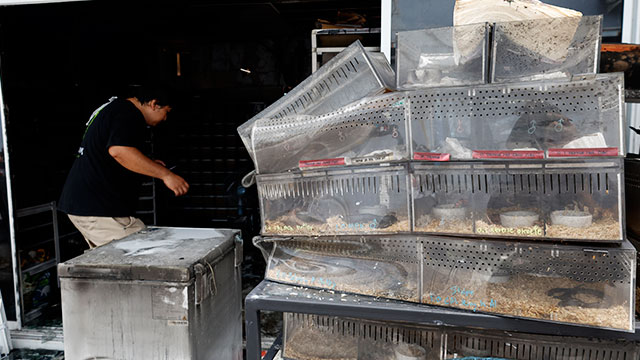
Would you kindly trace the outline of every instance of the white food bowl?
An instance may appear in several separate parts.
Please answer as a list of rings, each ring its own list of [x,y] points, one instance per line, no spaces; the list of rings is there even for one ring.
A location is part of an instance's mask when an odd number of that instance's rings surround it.
[[[564,225],[569,227],[580,228],[589,227],[592,223],[592,216],[589,212],[574,210],[558,210],[551,213],[551,223],[554,225]]]
[[[534,225],[539,218],[538,214],[532,211],[509,211],[500,214],[501,225],[505,227],[511,227],[515,228],[522,227],[529,227]]]
[[[394,351],[396,360],[426,360],[427,351],[421,346],[414,344],[400,343],[395,346]]]
[[[449,220],[464,220],[466,217],[467,208],[463,207],[458,207],[454,204],[440,204],[442,205],[437,205],[433,208],[432,212],[435,217],[446,221]]]

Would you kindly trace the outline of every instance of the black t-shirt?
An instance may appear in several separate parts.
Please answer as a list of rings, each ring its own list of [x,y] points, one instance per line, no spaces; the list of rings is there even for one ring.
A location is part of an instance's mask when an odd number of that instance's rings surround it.
[[[59,209],[68,214],[82,216],[96,216],[119,217],[134,215],[142,177],[119,164],[108,152],[110,146],[122,146],[135,147],[141,151],[144,141],[144,133],[146,129],[146,124],[142,113],[128,100],[115,99],[99,111],[90,122],[83,138],[78,154],[65,183],[59,202]]]

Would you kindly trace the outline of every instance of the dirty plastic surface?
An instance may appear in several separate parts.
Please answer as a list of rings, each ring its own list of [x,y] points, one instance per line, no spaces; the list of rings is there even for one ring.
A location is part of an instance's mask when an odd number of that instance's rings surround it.
[[[567,17],[496,23],[494,27],[492,50],[491,79],[492,83],[528,81],[557,78],[569,78],[574,75],[587,74],[597,74],[599,65],[602,21],[602,16]]]
[[[485,23],[452,27],[447,27],[401,32],[397,33],[397,89],[408,90],[422,88],[482,84],[486,82],[488,68],[488,40],[490,29],[489,25]]]

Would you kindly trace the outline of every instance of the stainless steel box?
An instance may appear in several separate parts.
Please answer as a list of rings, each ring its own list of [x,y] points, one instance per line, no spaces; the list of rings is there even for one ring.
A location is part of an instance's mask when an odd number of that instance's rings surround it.
[[[72,359],[223,359],[242,359],[242,336],[240,263],[242,258],[242,248],[238,230],[151,227],[146,230],[87,252],[58,266],[61,287],[65,358]]]

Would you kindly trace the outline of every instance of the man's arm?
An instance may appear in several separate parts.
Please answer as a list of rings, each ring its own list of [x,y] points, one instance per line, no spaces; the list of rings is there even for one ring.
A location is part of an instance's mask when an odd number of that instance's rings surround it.
[[[188,183],[181,177],[172,172],[162,165],[152,160],[146,156],[135,147],[121,146],[111,146],[108,151],[111,156],[121,165],[127,169],[140,174],[150,176],[156,178],[161,179],[168,188],[173,191],[176,196],[185,195],[189,188]]]

